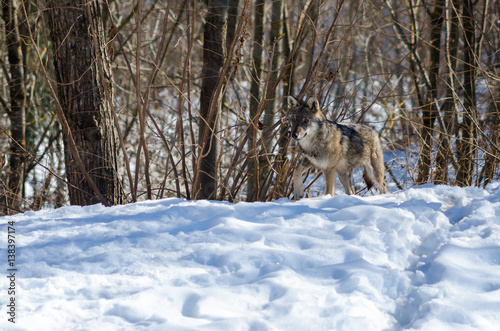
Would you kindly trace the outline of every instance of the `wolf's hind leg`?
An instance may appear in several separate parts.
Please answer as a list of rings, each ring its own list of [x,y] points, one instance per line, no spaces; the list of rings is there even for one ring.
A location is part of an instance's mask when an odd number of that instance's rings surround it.
[[[378,150],[373,153],[371,159],[371,165],[364,168],[371,171],[367,171],[370,177],[376,184],[381,194],[387,194],[387,187],[385,181],[385,166],[383,158],[383,153],[381,147],[379,147]]]
[[[373,187],[375,179],[373,169],[374,168],[370,165],[368,164],[364,166],[363,178],[367,186],[367,191],[368,191]]]
[[[363,176],[363,178],[365,182],[367,187],[366,188],[368,192],[374,185],[374,179],[373,181],[374,176],[373,174],[373,170],[371,166],[368,165],[364,167]]]
[[[339,172],[339,179],[341,183],[344,188],[346,194],[349,195],[355,194],[355,192],[353,188],[352,179],[352,172],[346,171],[348,172]]]

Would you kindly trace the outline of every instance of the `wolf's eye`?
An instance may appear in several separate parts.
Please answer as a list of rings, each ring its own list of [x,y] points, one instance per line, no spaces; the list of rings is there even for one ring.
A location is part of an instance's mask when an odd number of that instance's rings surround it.
[[[304,118],[302,122],[306,124],[308,124],[310,121],[310,119],[308,118]]]

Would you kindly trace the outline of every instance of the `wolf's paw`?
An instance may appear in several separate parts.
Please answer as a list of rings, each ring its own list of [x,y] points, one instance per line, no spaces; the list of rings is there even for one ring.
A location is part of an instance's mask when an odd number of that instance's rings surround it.
[[[295,189],[294,192],[294,200],[299,200],[304,196],[304,192],[303,188],[299,188],[301,189]]]

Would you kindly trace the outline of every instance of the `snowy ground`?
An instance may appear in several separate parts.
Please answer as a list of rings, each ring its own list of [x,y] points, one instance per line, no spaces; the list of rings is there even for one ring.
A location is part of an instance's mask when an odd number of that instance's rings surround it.
[[[4,275],[0,279],[0,330],[364,330],[500,330],[500,181],[484,189],[437,186],[426,186],[380,196],[361,197],[340,195],[293,201],[284,199],[271,203],[231,203],[170,199],[106,208],[100,206],[70,207],[2,218],[0,245]],[[15,227],[15,280],[11,282],[7,269],[8,221]],[[9,299],[15,298],[15,324],[9,322]],[[7,294],[9,286],[14,286],[15,296]]]

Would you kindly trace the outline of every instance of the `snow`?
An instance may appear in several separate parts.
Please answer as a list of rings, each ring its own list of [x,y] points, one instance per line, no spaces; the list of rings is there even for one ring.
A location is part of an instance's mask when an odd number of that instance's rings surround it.
[[[497,330],[500,323],[500,182],[495,182],[483,189],[428,185],[388,194],[362,197],[342,194],[294,201],[283,199],[270,203],[236,203],[166,199],[106,208],[100,205],[33,212],[2,218],[1,252],[7,266],[7,223],[14,221],[16,240],[16,324],[9,322],[7,312],[9,279],[6,266],[0,281],[0,330],[454,330]]]

